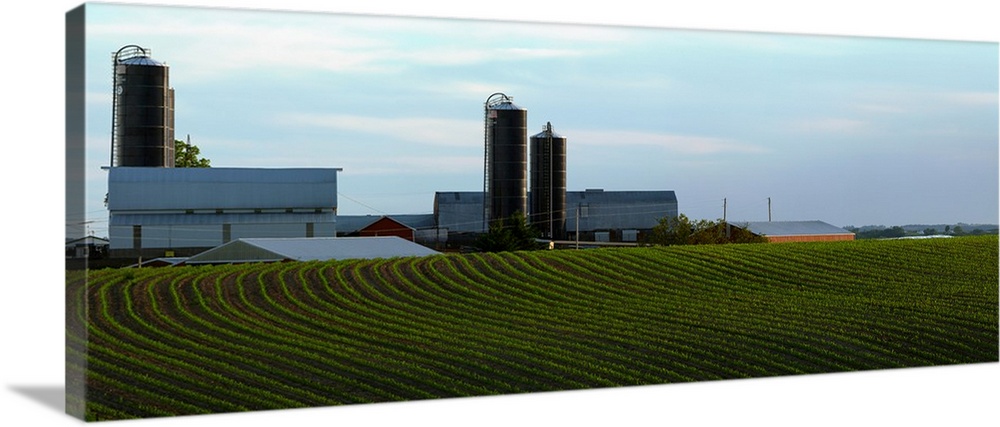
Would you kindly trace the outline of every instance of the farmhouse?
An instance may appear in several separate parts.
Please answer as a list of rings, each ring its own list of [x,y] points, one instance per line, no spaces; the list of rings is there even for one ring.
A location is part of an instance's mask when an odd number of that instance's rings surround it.
[[[771,243],[818,241],[831,241],[854,240],[854,233],[821,221],[816,220],[812,221],[777,221],[732,223],[746,229],[755,234],[765,237]]]

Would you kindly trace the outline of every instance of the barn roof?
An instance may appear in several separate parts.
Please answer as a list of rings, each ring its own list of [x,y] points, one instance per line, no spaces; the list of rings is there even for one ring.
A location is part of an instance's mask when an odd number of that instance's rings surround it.
[[[147,211],[217,209],[229,210],[242,209],[333,208],[337,206],[337,168],[167,168],[145,167],[114,167],[109,169],[108,186],[108,210],[113,211]]]
[[[336,219],[337,225],[337,229],[339,233],[349,233],[358,231],[371,225],[383,218],[388,218],[414,229],[424,229],[435,228],[436,225],[433,214],[402,214],[398,215],[337,215]]]
[[[307,238],[243,238],[232,241],[188,258],[185,264],[228,263],[278,261],[300,261],[387,258],[434,255],[440,253],[396,236],[380,236],[375,237]]]
[[[732,225],[741,226],[758,235],[771,236],[791,236],[814,235],[829,235],[852,234],[851,232],[819,220],[811,221],[779,221],[747,222],[743,223],[733,222]]]

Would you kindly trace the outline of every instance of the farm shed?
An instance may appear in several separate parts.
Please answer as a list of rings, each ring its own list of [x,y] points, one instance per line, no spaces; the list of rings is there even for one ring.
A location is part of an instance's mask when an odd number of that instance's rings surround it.
[[[337,178],[338,168],[189,168],[111,167],[109,171],[108,198],[110,246],[111,257],[149,257],[192,255],[227,242],[246,237],[334,237],[336,232]]]
[[[70,240],[66,242],[66,258],[79,259],[102,257],[106,255],[109,247],[109,240],[93,236],[87,236],[81,238]]]
[[[755,234],[766,237],[770,243],[818,241],[831,241],[854,240],[854,233],[821,221],[816,220],[812,221],[779,221],[732,223],[747,229]]]
[[[583,241],[617,241],[636,242],[642,233],[652,229],[658,222],[660,218],[676,216],[678,212],[676,193],[670,190],[628,191],[607,191],[599,189],[589,189],[584,191],[567,191],[566,196],[566,225],[565,234],[572,239],[577,231],[577,216],[579,212],[579,232]],[[438,227],[447,231],[450,240],[456,233],[483,232],[483,192],[436,192],[434,202],[434,214]]]
[[[634,242],[638,241],[642,233],[647,232],[658,224],[659,219],[666,217],[676,217],[678,213],[677,200],[675,191],[606,191],[599,189],[589,189],[585,191],[567,192],[566,236],[574,240],[577,229],[577,217],[579,221],[580,240],[591,241]]]
[[[389,258],[434,255],[438,252],[396,236],[381,236],[377,237],[353,237],[279,238],[243,238],[232,241],[188,258],[185,264],[218,264],[229,263],[331,260]]]

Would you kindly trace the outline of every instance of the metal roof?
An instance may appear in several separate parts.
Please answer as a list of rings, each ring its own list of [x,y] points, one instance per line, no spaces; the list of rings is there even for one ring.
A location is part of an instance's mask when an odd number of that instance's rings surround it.
[[[541,139],[545,139],[550,137],[553,138],[566,138],[561,135],[553,131],[543,131],[541,132],[530,137],[530,138]]]
[[[119,64],[128,65],[158,66],[164,66],[166,65],[149,57],[145,56],[140,56],[124,59],[119,61]]]
[[[243,238],[232,241],[188,258],[185,264],[273,261],[293,260],[298,261],[387,258],[435,255],[439,252],[395,236],[380,236],[375,237],[307,238]]]
[[[104,238],[93,236],[87,236],[73,239],[69,239],[66,241],[66,245],[77,244],[81,244],[88,245],[86,244],[104,245],[108,244],[109,240]]]
[[[501,101],[501,102],[491,105],[488,108],[492,110],[527,110],[509,101]]]
[[[108,188],[108,210],[119,211],[218,209],[332,208],[337,206],[337,174],[341,168],[216,168],[128,167],[114,167],[109,169]]]
[[[757,222],[732,222],[733,225],[744,227],[755,234],[767,236],[790,236],[813,235],[823,235],[854,234],[844,229],[818,220],[810,221],[775,221],[771,222],[767,221]]]
[[[552,130],[551,123],[547,121],[546,125],[540,133],[531,136],[531,138],[537,138],[542,139],[551,137],[554,138],[565,138],[559,134]]]

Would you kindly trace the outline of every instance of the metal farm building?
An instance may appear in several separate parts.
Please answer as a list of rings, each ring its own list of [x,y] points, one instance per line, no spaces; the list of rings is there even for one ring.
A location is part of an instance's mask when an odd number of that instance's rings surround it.
[[[855,234],[844,229],[824,222],[816,220],[817,221],[776,221],[735,223],[733,224],[746,229],[755,234],[765,237],[769,242],[774,243],[820,241],[832,241],[855,240]]]
[[[270,237],[334,237],[336,233],[337,189],[337,168],[301,168],[279,169],[257,168],[186,168],[114,167],[109,169],[110,252],[112,257],[137,257],[188,256],[239,238]]]

